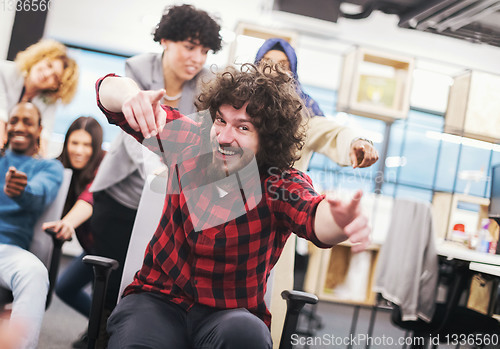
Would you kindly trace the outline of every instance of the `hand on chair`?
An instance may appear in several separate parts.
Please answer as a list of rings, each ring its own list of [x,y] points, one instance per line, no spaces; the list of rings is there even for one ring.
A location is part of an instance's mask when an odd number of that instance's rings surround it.
[[[67,240],[71,239],[71,238],[75,232],[75,230],[71,224],[63,220],[58,220],[60,221],[49,222],[45,222],[42,226],[42,230],[51,229],[57,233],[56,238],[60,240]]]

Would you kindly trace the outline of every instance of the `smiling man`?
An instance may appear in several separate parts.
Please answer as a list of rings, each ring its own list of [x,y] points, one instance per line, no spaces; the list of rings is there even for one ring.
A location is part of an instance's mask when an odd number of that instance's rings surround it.
[[[217,112],[210,133],[211,142],[213,151],[213,158],[210,167],[211,172],[218,173],[221,175],[228,176],[249,163],[257,152],[258,148],[258,133],[250,118],[245,112],[247,104],[239,109],[236,109],[230,105],[222,105]]]
[[[349,202],[345,203],[316,194],[307,175],[291,168],[303,143],[302,116],[303,104],[290,77],[280,70],[274,74],[269,66],[259,69],[252,65],[244,65],[241,71],[230,68],[218,74],[199,96],[197,106],[201,112],[198,123],[171,108],[159,104],[165,90],[141,91],[131,79],[108,76],[97,82],[98,103],[110,122],[116,124],[149,149],[158,153],[169,167],[168,185],[162,219],[147,248],[142,268],[124,292],[124,296],[108,320],[109,348],[272,348],[272,342],[269,330],[271,316],[264,301],[267,279],[292,231],[324,249],[349,238],[355,245],[354,250],[363,250],[370,240],[366,217],[359,210],[360,192]]]
[[[59,161],[36,158],[41,132],[41,116],[39,111],[32,103],[19,103],[11,111],[6,127],[7,143],[0,153],[0,185],[2,189],[0,193],[0,286],[11,290],[14,296],[10,321],[10,325],[16,328],[16,339],[20,348],[36,348],[40,329],[42,322],[49,283],[47,269],[39,259],[28,251],[33,235],[33,227],[46,206],[55,199],[62,181],[63,169]]]

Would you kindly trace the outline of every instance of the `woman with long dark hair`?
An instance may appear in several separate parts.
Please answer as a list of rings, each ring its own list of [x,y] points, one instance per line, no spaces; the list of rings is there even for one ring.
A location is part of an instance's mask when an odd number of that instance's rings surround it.
[[[90,312],[91,298],[83,289],[88,283],[92,281],[93,275],[91,267],[83,264],[82,259],[86,254],[93,252],[93,238],[90,228],[89,220],[93,211],[93,194],[88,190],[93,180],[104,154],[102,147],[103,132],[100,125],[93,117],[87,116],[78,117],[70,126],[65,137],[62,153],[58,158],[62,163],[64,167],[72,169],[73,173],[71,182],[63,212],[63,218],[58,221],[44,223],[43,228],[51,228],[58,232],[57,238],[67,239],[74,233],[84,250],[80,256],[74,259],[56,283],[56,293],[64,302],[83,315],[88,317]]]

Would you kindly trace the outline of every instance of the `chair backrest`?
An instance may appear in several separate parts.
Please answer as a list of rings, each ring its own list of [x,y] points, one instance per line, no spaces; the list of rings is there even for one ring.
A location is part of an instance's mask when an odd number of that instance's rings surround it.
[[[72,169],[64,169],[63,180],[57,195],[55,199],[46,209],[37,221],[34,227],[34,235],[30,247],[30,251],[34,254],[45,264],[47,268],[50,268],[50,264],[53,244],[51,237],[43,231],[41,227],[44,222],[60,220],[71,181],[72,175]]]
[[[120,288],[120,295],[126,286],[131,283],[136,272],[141,268],[147,244],[151,239],[157,227],[160,220],[165,199],[165,190],[160,188],[166,188],[166,177],[154,175],[149,175],[145,182],[138,208],[136,217],[132,231],[123,271]]]

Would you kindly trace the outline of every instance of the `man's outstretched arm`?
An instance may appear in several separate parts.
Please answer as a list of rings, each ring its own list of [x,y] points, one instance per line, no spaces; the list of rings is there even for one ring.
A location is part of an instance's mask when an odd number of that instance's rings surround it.
[[[160,105],[160,100],[165,93],[164,89],[146,91],[140,90],[137,84],[132,79],[123,77],[117,77],[113,75],[107,75],[96,82],[97,104],[110,123],[118,126],[144,146],[161,157],[165,164],[169,164],[187,148],[199,142],[199,125],[192,120],[182,115],[176,110],[170,107]]]
[[[345,202],[327,197],[320,202],[317,209],[314,224],[314,230],[317,237],[322,243],[329,245],[335,245],[347,239],[354,244],[351,251],[356,252],[364,250],[370,242],[370,233],[371,229],[368,225],[368,220],[366,216],[362,214],[360,204],[362,192],[358,191],[349,202]]]
[[[149,138],[159,133],[165,125],[166,119],[166,113],[161,106],[160,101],[165,93],[165,89],[146,91],[142,91],[132,79],[124,77],[107,76],[103,79],[98,81],[97,89],[98,97],[102,106],[107,110],[113,113],[122,113],[127,123],[134,131],[142,133],[144,138]]]

